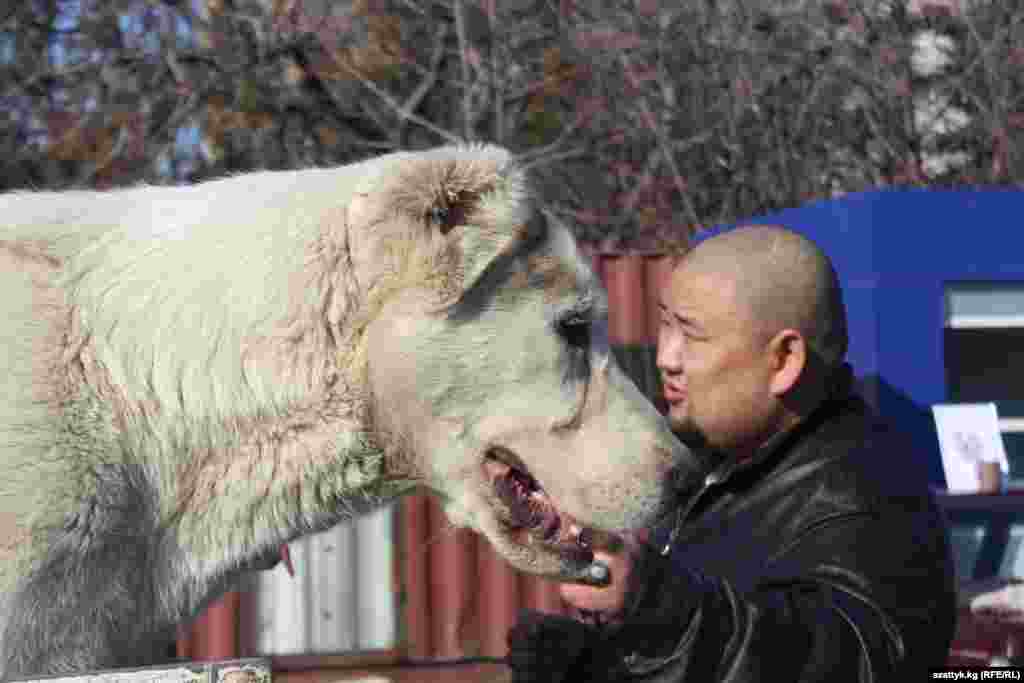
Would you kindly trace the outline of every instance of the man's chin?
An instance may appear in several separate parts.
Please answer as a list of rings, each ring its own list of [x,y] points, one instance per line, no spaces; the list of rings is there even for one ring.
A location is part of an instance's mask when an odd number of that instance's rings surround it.
[[[677,406],[670,405],[666,417],[671,431],[677,435],[688,433],[695,430],[695,426],[690,418],[681,411],[677,411]]]
[[[692,449],[698,449],[706,445],[707,441],[703,432],[688,418],[677,418],[669,414],[668,419],[670,429],[679,440]]]

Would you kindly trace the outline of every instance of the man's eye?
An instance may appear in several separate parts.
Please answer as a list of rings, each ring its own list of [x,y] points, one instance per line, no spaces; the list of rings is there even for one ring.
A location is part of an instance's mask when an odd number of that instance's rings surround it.
[[[704,337],[703,337],[692,330],[683,329],[682,334],[684,339],[689,342],[699,342],[704,341]]]
[[[558,323],[558,333],[566,342],[570,347],[577,348],[588,348],[590,339],[590,320],[586,317],[578,314],[574,314],[562,318]]]

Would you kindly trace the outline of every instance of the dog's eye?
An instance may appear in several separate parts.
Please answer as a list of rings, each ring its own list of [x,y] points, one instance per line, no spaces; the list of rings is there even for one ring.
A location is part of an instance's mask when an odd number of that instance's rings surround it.
[[[436,205],[429,210],[428,217],[428,221],[438,227],[442,235],[448,234],[455,226],[455,222],[454,218],[456,213],[451,207],[443,205]]]
[[[477,198],[475,194],[464,192],[446,192],[444,197],[439,197],[436,202],[427,212],[426,220],[438,229],[442,235],[446,235],[456,227],[466,222]]]
[[[571,348],[582,349],[589,347],[591,322],[588,316],[577,313],[572,313],[560,319],[557,325],[559,334]]]

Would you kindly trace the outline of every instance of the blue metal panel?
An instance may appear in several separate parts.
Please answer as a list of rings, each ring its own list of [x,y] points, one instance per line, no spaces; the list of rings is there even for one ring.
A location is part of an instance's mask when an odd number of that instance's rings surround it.
[[[874,229],[879,266],[885,274],[914,273],[929,279],[952,280],[970,280],[1024,279],[1024,237],[1021,233],[1021,217],[1024,213],[1024,192],[991,190],[962,191],[906,190],[874,193]]]

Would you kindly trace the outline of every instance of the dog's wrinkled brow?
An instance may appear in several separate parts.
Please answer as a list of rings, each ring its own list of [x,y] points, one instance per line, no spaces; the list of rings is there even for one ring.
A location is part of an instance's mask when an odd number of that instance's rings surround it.
[[[529,256],[539,250],[550,240],[550,227],[544,214],[539,210],[534,212],[529,222],[520,228],[515,238],[490,262],[469,290],[464,293],[457,303],[447,311],[447,321],[454,323],[463,323],[472,321],[484,312],[501,289],[501,285],[514,275]]]

